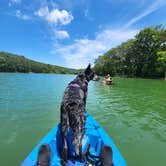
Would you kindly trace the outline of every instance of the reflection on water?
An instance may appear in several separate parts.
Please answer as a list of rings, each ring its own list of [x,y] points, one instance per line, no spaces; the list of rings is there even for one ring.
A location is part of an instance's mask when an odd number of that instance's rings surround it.
[[[89,85],[87,104],[87,109],[104,128],[112,138],[124,156],[128,164],[136,166],[145,165],[165,165],[166,161],[165,155],[166,143],[166,82],[159,80],[131,79],[122,78],[114,78],[115,85],[110,86],[104,85],[100,82],[91,82]],[[53,126],[59,122],[59,111],[61,99],[66,85],[75,77],[71,75],[39,74],[0,74],[0,142],[1,146],[0,151],[0,160],[3,165],[18,165],[39,141]],[[7,158],[11,156],[9,161]]]
[[[164,156],[165,151],[166,147],[166,113],[165,115],[166,107],[166,82],[158,80],[132,79],[114,78],[115,85],[109,86],[104,86],[100,83],[96,83],[91,90],[92,96],[90,93],[88,104],[88,108],[94,116],[114,140],[125,157],[129,165],[144,165],[145,160],[148,165],[165,165],[166,160]]]

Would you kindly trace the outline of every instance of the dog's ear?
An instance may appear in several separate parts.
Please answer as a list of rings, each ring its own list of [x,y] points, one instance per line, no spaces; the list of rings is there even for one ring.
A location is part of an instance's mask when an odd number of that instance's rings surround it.
[[[91,70],[91,64],[89,64],[87,68],[85,70],[85,74],[89,74]]]

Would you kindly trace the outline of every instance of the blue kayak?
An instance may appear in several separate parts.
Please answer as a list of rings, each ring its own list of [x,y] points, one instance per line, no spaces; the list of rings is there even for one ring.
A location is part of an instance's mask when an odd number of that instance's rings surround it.
[[[82,148],[83,152],[85,151],[88,145],[90,145],[89,154],[91,154],[90,158],[92,162],[96,160],[96,164],[99,159],[99,158],[102,146],[106,144],[107,145],[111,146],[113,154],[113,165],[116,166],[127,166],[127,165],[123,157],[120,153],[118,149],[111,139],[106,133],[103,129],[91,115],[87,113],[86,116],[86,127],[85,134],[83,139]],[[21,166],[36,166],[37,159],[38,157],[38,153],[40,146],[44,144],[48,144],[51,150],[51,155],[50,166],[61,166],[61,162],[59,153],[58,149],[61,147],[62,143],[58,124],[51,130],[31,152],[22,163]],[[67,162],[66,166],[83,166],[87,165],[87,161],[81,163],[77,160],[73,161],[73,158],[69,159]],[[74,151],[73,147],[71,143],[71,131],[69,131],[68,138],[68,143],[69,149],[71,156],[74,155]]]

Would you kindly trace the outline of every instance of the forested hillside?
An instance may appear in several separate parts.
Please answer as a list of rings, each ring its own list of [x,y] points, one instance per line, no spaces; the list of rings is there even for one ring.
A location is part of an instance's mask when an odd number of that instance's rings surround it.
[[[0,52],[0,72],[19,72],[26,73],[30,72],[39,73],[61,73],[65,74],[70,73],[68,74],[78,73],[78,70],[72,69],[70,69],[54,65],[46,64],[38,62],[28,59],[23,56],[20,56],[13,54],[5,52]]]
[[[127,41],[123,43],[115,48],[113,48],[107,52],[103,55],[98,57],[95,61],[95,64],[94,69],[97,74],[101,75],[105,75],[108,73],[112,73],[112,75],[116,75],[134,77],[157,78],[155,77],[160,78],[165,76],[166,68],[166,30],[163,26],[159,25],[156,25],[158,26],[146,28],[140,31],[134,38]]]

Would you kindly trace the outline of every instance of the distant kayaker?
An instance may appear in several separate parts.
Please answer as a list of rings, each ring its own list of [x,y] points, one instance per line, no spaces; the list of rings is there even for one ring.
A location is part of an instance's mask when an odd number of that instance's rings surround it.
[[[109,73],[106,77],[106,80],[110,81],[111,79],[111,77]]]

